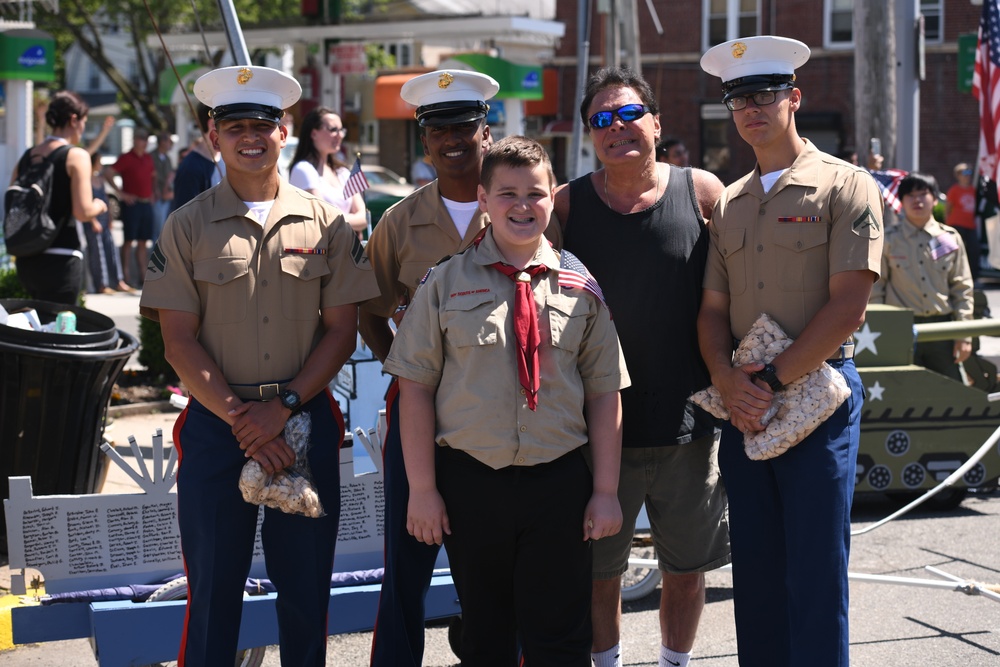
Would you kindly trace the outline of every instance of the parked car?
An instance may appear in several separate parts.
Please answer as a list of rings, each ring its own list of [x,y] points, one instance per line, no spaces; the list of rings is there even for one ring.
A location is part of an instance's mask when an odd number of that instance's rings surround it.
[[[371,223],[373,227],[389,207],[415,190],[415,186],[407,182],[406,179],[387,168],[379,165],[372,165],[362,164],[362,170],[370,186],[363,194],[368,209],[371,213]],[[290,172],[292,159],[298,144],[298,137],[288,137],[285,147],[282,149],[278,164],[280,173],[287,178]]]

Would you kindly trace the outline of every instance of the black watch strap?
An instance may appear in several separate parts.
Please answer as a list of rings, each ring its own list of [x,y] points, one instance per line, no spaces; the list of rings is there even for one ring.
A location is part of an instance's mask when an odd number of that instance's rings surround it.
[[[775,392],[782,390],[784,386],[777,376],[775,367],[771,363],[767,363],[762,370],[754,373],[754,378],[759,379],[766,383]]]

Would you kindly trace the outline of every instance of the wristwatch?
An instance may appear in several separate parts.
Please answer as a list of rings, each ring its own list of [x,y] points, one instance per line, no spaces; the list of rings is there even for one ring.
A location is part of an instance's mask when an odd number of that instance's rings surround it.
[[[784,386],[777,376],[775,367],[771,363],[767,363],[762,370],[754,373],[753,378],[762,380],[765,383],[775,392],[782,390]]]
[[[302,404],[300,395],[294,390],[287,389],[280,394],[280,401],[283,406],[295,414],[301,409],[301,404]]]

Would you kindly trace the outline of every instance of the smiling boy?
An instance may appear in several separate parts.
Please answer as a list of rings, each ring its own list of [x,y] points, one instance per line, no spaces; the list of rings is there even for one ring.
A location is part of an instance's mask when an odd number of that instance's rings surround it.
[[[523,137],[509,137],[492,146],[484,159],[478,201],[493,223],[470,248],[433,268],[414,296],[386,359],[385,370],[399,376],[403,451],[410,488],[407,529],[421,543],[445,544],[463,610],[462,659],[465,664],[509,666],[516,658],[516,638],[529,664],[590,665],[590,541],[618,533],[622,521],[617,492],[621,437],[619,390],[630,383],[614,327],[595,281],[570,253],[557,254],[542,236],[552,212],[555,181],[547,155],[539,144]],[[558,552],[564,564],[559,577],[552,577],[538,564]],[[579,447],[591,443],[596,471],[592,477]]]

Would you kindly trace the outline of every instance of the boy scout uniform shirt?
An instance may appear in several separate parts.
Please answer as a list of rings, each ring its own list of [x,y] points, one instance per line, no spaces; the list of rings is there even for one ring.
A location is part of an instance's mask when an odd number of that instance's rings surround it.
[[[973,316],[973,282],[964,244],[957,230],[949,226],[940,224],[933,218],[921,229],[903,219],[898,223],[886,229],[880,279],[874,286],[870,299],[870,303],[883,303],[913,309],[915,316],[930,316],[951,315],[955,321],[971,320]],[[941,235],[946,235],[942,246]]]
[[[711,243],[703,288],[729,294],[731,327],[733,339],[741,339],[762,313],[770,314],[792,339],[798,336],[818,311],[829,301],[829,279],[834,273],[864,269],[879,275],[882,247],[882,220],[883,200],[874,179],[865,170],[819,151],[813,144],[805,140],[805,148],[766,195],[757,169],[728,187],[718,201],[709,227]]]
[[[539,351],[540,385],[535,412],[527,408],[527,398],[519,382],[516,356],[517,344],[513,332],[515,283],[490,265],[503,259],[489,231],[479,245],[436,266],[417,292],[398,331],[383,370],[423,384],[436,386],[436,443],[466,452],[494,470],[509,466],[530,466],[552,461],[589,441],[583,410],[585,395],[613,392],[629,386],[629,378],[609,310],[588,290],[559,286],[559,257],[543,239],[532,265],[544,264],[549,270],[532,278],[534,299],[539,311]]]
[[[226,179],[220,185],[203,193],[170,216],[149,261],[140,303],[142,315],[158,320],[157,308],[195,313],[201,322],[198,338],[229,384],[256,384],[294,379],[323,333],[320,309],[364,301],[379,293],[363,247],[338,210],[282,180],[265,226],[253,219]]]

